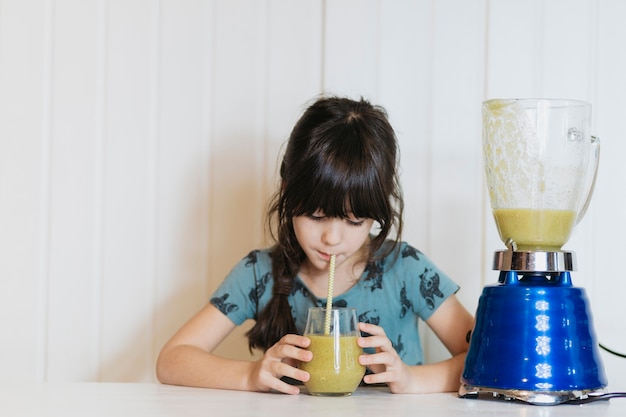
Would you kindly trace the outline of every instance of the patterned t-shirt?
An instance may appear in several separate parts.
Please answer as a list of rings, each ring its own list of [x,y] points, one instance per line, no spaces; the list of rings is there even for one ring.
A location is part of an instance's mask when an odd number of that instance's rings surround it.
[[[368,265],[357,283],[344,293],[333,296],[333,306],[355,308],[360,322],[367,322],[381,326],[401,358],[407,365],[423,364],[423,354],[418,331],[418,319],[427,320],[445,299],[458,291],[459,287],[421,252],[406,243],[399,245],[399,252],[393,253],[379,261]],[[252,251],[236,265],[212,296],[210,302],[238,326],[248,319],[256,319],[258,312],[263,309],[271,297],[273,284],[270,249]],[[308,309],[315,306],[325,306],[326,299],[316,297],[306,286],[297,276],[288,299],[298,331],[302,334],[305,325]]]

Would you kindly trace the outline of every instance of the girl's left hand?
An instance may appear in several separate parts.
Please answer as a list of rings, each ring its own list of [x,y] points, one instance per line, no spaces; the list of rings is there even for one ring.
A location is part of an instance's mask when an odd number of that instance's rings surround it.
[[[359,361],[362,365],[369,367],[374,374],[364,376],[364,382],[368,384],[381,383],[387,383],[392,393],[401,393],[409,391],[411,379],[411,374],[408,366],[402,361],[382,327],[368,323],[359,323],[359,329],[363,332],[372,335],[367,337],[359,337],[357,344],[363,348],[374,348],[377,353],[371,354],[364,354],[360,356]]]

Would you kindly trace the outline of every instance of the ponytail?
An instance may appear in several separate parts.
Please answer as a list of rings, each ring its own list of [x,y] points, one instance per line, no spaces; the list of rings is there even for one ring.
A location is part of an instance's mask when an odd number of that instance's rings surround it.
[[[255,348],[266,350],[280,340],[284,335],[297,333],[296,325],[291,313],[291,309],[288,298],[292,291],[294,279],[298,272],[301,263],[305,255],[298,246],[294,247],[284,244],[290,240],[278,238],[278,242],[284,243],[275,245],[271,252],[273,284],[272,291],[272,296],[269,302],[259,313],[255,325],[245,334],[248,338],[250,351]],[[289,234],[291,227],[281,230],[280,225],[278,234]],[[278,210],[276,203],[271,210],[270,215]]]

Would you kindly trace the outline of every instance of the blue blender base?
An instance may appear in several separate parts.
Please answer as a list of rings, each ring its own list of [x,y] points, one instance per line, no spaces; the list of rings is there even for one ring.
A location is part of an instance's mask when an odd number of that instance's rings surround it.
[[[476,318],[461,380],[460,397],[470,397],[486,392],[509,399],[515,399],[539,405],[557,404],[601,390],[608,384],[601,361],[585,290],[572,286],[569,271],[556,273],[501,271],[499,284],[485,287],[479,301]]]

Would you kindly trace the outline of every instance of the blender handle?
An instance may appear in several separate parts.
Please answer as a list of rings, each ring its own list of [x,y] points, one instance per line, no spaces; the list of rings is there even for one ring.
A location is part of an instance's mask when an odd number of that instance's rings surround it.
[[[576,220],[576,225],[580,222],[584,216],[587,210],[591,200],[595,187],[598,171],[599,162],[600,154],[600,142],[599,138],[595,136],[591,136],[592,153],[593,157],[592,166],[593,175],[588,181],[587,195],[584,202],[578,212]]]

